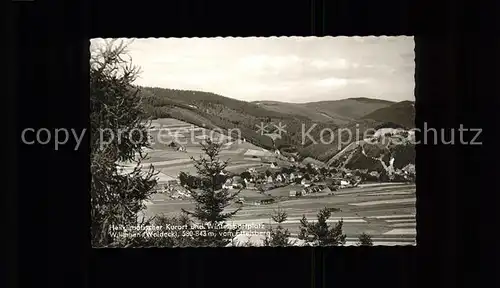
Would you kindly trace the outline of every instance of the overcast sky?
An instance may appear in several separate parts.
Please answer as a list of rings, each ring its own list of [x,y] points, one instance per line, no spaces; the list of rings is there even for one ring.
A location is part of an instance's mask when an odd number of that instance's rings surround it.
[[[134,39],[128,49],[134,63],[141,67],[142,73],[136,84],[146,86],[213,92],[224,96],[247,101],[268,100],[298,103],[342,99],[352,97],[367,97],[395,101],[414,100],[414,44],[413,37],[315,37],[219,38],[160,38]],[[103,39],[93,39],[92,45],[102,43]]]

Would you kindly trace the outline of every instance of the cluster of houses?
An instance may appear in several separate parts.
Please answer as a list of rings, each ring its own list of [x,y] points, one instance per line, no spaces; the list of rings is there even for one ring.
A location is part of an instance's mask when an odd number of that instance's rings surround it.
[[[250,168],[239,174],[224,171],[220,173],[226,179],[222,186],[223,189],[240,189],[257,190],[261,192],[268,191],[280,187],[290,186],[289,197],[295,197],[318,193],[326,193],[331,194],[338,189],[355,187],[362,182],[395,181],[403,181],[407,182],[415,179],[415,165],[409,165],[402,169],[397,169],[388,175],[376,171],[352,170],[341,168],[330,168],[314,163],[301,164],[284,167],[280,167],[276,158],[267,161],[268,165],[257,168]],[[162,184],[160,189],[156,190],[161,193],[168,193],[173,199],[181,199],[190,198],[187,190],[179,184],[179,179],[174,179]]]
[[[332,169],[323,169],[317,165],[310,164],[307,173],[302,169],[296,166],[285,169],[279,169],[277,163],[272,162],[269,169],[265,171],[259,171],[255,168],[251,168],[238,175],[231,175],[225,171],[224,175],[228,177],[222,188],[227,189],[240,189],[244,188],[252,190],[258,190],[262,192],[285,186],[291,186],[289,197],[300,196],[323,192],[327,193],[331,193],[337,189],[357,186],[361,181],[361,177],[354,175],[349,172]]]
[[[292,197],[297,197],[304,196],[315,193],[332,193],[332,190],[325,184],[318,184],[320,185],[315,185],[307,187],[303,187],[302,189],[294,189],[290,190],[290,192],[289,196]]]
[[[167,194],[170,198],[175,199],[187,199],[191,198],[187,189],[183,187],[176,181],[172,181],[169,183],[164,183],[158,184],[155,188],[156,193],[158,193]]]
[[[286,173],[282,173],[278,171],[274,172],[258,172],[253,168],[246,170],[247,173],[244,172],[239,175],[235,175],[227,178],[226,182],[224,183],[223,188],[228,189],[238,189],[242,188],[253,189],[258,189],[258,187],[274,186],[266,184],[286,184],[296,183],[297,179],[301,179],[300,185],[301,184],[307,187],[311,185],[314,180],[320,181],[320,179],[317,175],[310,179],[309,180],[305,178],[303,173],[298,172]]]
[[[358,170],[352,171],[355,175],[360,177],[363,181],[368,182],[414,182],[416,178],[415,168],[415,164],[408,164],[407,166],[401,169],[394,169],[385,173],[376,171]]]

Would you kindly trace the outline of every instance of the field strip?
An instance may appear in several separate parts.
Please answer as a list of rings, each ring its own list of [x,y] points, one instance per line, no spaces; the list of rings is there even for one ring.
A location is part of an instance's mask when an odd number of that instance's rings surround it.
[[[236,150],[224,150],[220,151],[219,155],[234,155],[239,154],[242,152],[238,150],[240,149]]]
[[[416,202],[416,198],[411,198],[409,199],[395,199],[385,200],[373,201],[354,203],[349,203],[349,205],[360,206],[380,205],[389,204],[395,204],[410,203],[414,203]]]
[[[414,217],[417,215],[411,214],[404,214],[402,215],[391,215],[373,216],[369,216],[368,218],[385,219],[402,218],[407,218]]]
[[[262,219],[257,219],[241,220],[237,220],[229,221],[226,223],[230,224],[239,225],[250,224],[248,225],[257,224],[273,224],[271,219],[269,218],[267,218]],[[346,223],[366,223],[366,221],[362,219],[344,219],[343,222]],[[300,224],[300,220],[288,220],[280,224]],[[341,220],[340,219],[336,220],[337,219],[329,219],[325,222],[330,223],[337,223]],[[313,223],[317,222],[317,220],[308,220],[309,223]]]
[[[407,186],[411,186],[411,185],[415,186],[415,184],[409,184],[402,182],[382,182],[380,183],[375,183],[361,184],[357,187],[365,188],[363,187],[375,187],[392,186],[400,186],[404,185]]]
[[[193,128],[190,126],[185,126],[183,127],[177,126],[175,127],[168,127],[154,128],[148,129],[148,132],[160,132],[168,134],[169,133],[182,133],[188,131],[200,131],[204,129],[202,128]],[[177,132],[180,131],[182,132]]]
[[[389,231],[384,233],[383,235],[416,235],[416,229],[412,228],[407,228],[403,229],[393,229]]]
[[[391,223],[402,223],[412,221],[416,221],[416,219],[414,218],[409,218],[405,219],[391,219],[385,220],[386,222]]]
[[[373,193],[378,191],[389,192],[396,191],[400,192],[402,188],[406,191],[407,190],[411,190],[411,191],[415,190],[415,187],[410,185],[394,185],[392,186],[384,186],[362,187],[357,187],[345,188],[338,191],[337,194],[358,194]]]
[[[177,127],[188,127],[195,126],[192,124],[179,122],[177,123],[170,124],[152,123],[151,125],[156,127],[157,125],[158,127],[159,128]]]
[[[171,165],[189,163],[193,161],[191,159],[181,158],[179,159],[175,159],[162,161],[152,162],[147,163],[150,164],[154,166],[156,165],[158,166],[167,165]]]
[[[268,156],[272,154],[271,152],[265,151],[261,151],[253,149],[248,149],[246,153],[243,154],[246,156],[259,156],[263,157],[264,156]]]
[[[272,212],[267,212],[269,213],[263,212],[254,213],[250,214],[246,214],[238,212],[238,213],[234,215],[232,219],[241,218],[246,218],[246,220],[250,220],[252,215],[259,214],[262,218],[262,214],[268,214],[270,219],[271,218]],[[310,213],[297,213],[296,216],[291,217],[287,217],[287,220],[298,220],[302,219],[302,215],[305,214],[307,219],[312,218],[316,218],[318,214]],[[355,217],[349,216],[347,217],[331,217],[328,219],[333,220],[338,220],[345,219],[343,220],[362,219],[364,218],[360,217]]]
[[[390,225],[390,227],[395,228],[401,228],[416,227],[417,223],[413,222],[414,223],[398,223]]]
[[[173,153],[174,151],[157,150],[156,150],[158,154],[152,155],[150,153],[150,157],[153,158],[153,157],[156,158],[161,158],[167,156],[165,155],[169,155],[167,157],[171,156],[172,155],[176,155]]]
[[[249,216],[251,216],[257,214],[269,214],[269,215],[273,214],[274,210],[255,210],[249,211],[241,210],[235,214],[234,217]],[[287,219],[291,220],[296,219],[294,220],[301,219],[303,214],[308,215],[314,215],[315,218],[317,214],[318,213],[311,212],[299,211],[295,212],[291,212],[284,210],[288,215]],[[330,219],[362,219],[362,217],[356,216],[337,216],[333,217],[328,218]],[[223,211],[229,213],[234,211],[236,210],[229,210],[227,211]],[[297,215],[295,216],[290,216],[292,215]]]
[[[410,195],[415,193],[414,191],[410,191],[406,192],[402,191],[401,192],[395,191],[393,192],[381,192],[377,193],[375,192],[365,193],[361,193],[365,196],[385,196],[402,195]]]
[[[240,210],[239,211],[237,215],[239,215],[243,213],[273,213],[276,209],[277,211],[278,207],[270,207],[268,208],[250,208],[246,209],[244,208]],[[288,212],[286,213],[290,215],[293,214],[315,214],[315,215],[319,212],[314,209],[310,209],[292,208],[288,209],[286,208],[282,208],[283,211]],[[232,212],[237,210],[234,208],[227,208],[223,211],[226,212]],[[355,218],[361,218],[361,216],[345,216],[344,218],[354,219]],[[336,217],[340,219],[340,216]],[[333,218],[337,218],[335,217],[330,217]]]
[[[248,164],[244,164],[234,165],[226,167],[227,170],[243,168],[248,167],[253,167],[251,166],[257,167],[261,165],[257,163],[250,163]]]
[[[393,242],[415,242],[416,240],[415,236],[410,237],[406,236],[407,237],[380,237],[380,235],[377,236],[373,236],[371,237],[372,241],[376,241]],[[346,237],[346,241],[357,241],[359,236],[360,235],[349,235]],[[292,233],[291,232],[290,237],[294,238],[298,238],[298,233]]]
[[[178,165],[175,165],[167,167],[162,167],[160,168],[168,171],[168,172],[164,174],[171,173],[176,174],[183,170],[181,169],[187,169],[195,167],[193,163],[190,164],[186,164],[177,166]],[[162,171],[163,173],[163,170],[159,170]]]
[[[361,218],[342,218],[338,217],[340,218],[329,218],[330,221],[331,219],[335,223],[341,220],[341,218],[344,222],[361,223],[365,223],[366,220]],[[256,217],[252,217],[249,215],[244,215],[237,217],[238,213],[231,218],[231,221],[250,221],[253,219],[257,219]],[[315,220],[317,219],[317,215],[313,215],[313,214],[308,215],[306,214],[305,216],[308,221]],[[271,219],[271,214],[265,215],[267,214],[258,214],[260,215],[255,215],[260,218],[265,218],[269,220]],[[299,221],[303,218],[301,214],[300,217],[294,217],[291,219],[287,218],[288,221]],[[364,220],[362,221],[357,221],[359,220]],[[293,224],[295,223],[291,223],[289,224]]]
[[[150,129],[150,131],[156,131],[154,132],[161,131],[165,133],[188,133],[192,131],[199,131],[206,130],[205,128],[192,126],[172,126],[170,127],[163,127]]]

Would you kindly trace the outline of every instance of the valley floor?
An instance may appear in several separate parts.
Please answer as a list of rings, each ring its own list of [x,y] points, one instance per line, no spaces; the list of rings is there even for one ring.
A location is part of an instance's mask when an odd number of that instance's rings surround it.
[[[343,229],[348,238],[348,244],[355,241],[360,234],[364,232],[372,236],[375,245],[416,245],[416,230],[415,185],[395,185],[373,186],[344,189],[334,196],[320,197],[305,197],[283,201],[274,204],[254,206],[245,204],[232,220],[234,224],[248,224],[253,227],[270,225],[270,216],[278,206],[284,209],[288,214],[288,219],[282,226],[289,229],[294,237],[299,231],[299,221],[304,214],[309,220],[314,220],[318,211],[323,207],[341,209],[337,212],[333,212],[329,222],[334,223],[342,219],[344,223]],[[171,200],[162,194],[156,194],[152,200],[148,203],[148,207],[145,213],[148,217],[159,214],[170,215],[178,215],[182,209],[193,209],[194,205],[188,200]],[[235,210],[240,205],[236,204],[227,211]]]

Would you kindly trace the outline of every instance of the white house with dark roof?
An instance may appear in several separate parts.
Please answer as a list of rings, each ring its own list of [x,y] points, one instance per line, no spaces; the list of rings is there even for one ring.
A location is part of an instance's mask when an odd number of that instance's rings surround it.
[[[222,185],[222,189],[231,189],[232,187],[232,179],[228,178],[224,184]]]
[[[307,187],[311,186],[311,181],[308,180],[304,178],[302,178],[301,183],[301,185],[305,186],[303,187]]]

